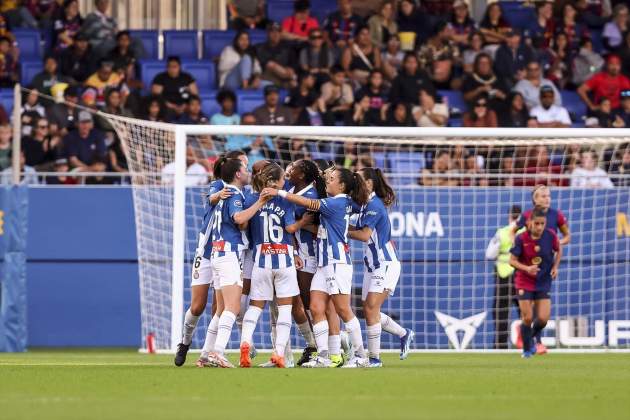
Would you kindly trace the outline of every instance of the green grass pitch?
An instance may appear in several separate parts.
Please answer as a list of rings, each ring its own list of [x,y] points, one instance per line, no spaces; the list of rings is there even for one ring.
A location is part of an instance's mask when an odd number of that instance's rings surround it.
[[[33,350],[22,354],[0,354],[0,418],[4,420],[23,419],[288,419],[296,420],[317,419],[433,419],[555,419],[581,420],[630,419],[630,354],[550,354],[523,361],[517,354],[412,354],[407,361],[400,361],[395,354],[384,354],[385,367],[381,369],[199,369],[194,367],[195,354],[190,355],[184,368],[174,368],[171,356],[143,355],[131,350]],[[254,362],[266,361],[260,355]]]

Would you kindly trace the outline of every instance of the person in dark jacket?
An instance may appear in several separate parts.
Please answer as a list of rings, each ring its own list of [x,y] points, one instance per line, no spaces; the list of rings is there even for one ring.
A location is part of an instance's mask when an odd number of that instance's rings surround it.
[[[519,33],[515,31],[511,31],[506,34],[507,40],[498,49],[496,53],[494,67],[495,73],[505,84],[509,90],[519,81],[525,77],[525,68],[528,63],[535,59],[535,54],[532,48],[521,42],[521,37]]]
[[[414,53],[407,53],[404,59],[402,72],[393,81],[389,97],[391,102],[404,102],[418,104],[418,94],[421,87],[430,87],[433,91],[433,85],[427,73],[423,70],[419,69],[418,59]]]

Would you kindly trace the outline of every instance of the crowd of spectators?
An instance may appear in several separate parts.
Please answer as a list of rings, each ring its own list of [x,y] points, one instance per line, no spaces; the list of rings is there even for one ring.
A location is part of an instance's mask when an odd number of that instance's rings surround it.
[[[143,46],[126,31],[119,31],[116,20],[109,14],[109,0],[95,0],[96,10],[84,17],[80,15],[78,0],[2,2],[0,22],[0,86],[10,86],[19,79],[19,48],[12,43],[11,27],[33,27],[52,34],[52,47],[45,59],[43,71],[34,77],[23,100],[22,121],[23,167],[48,172],[127,172],[127,168],[120,140],[109,123],[84,110],[89,107],[117,115],[184,124],[340,125],[369,126],[441,127],[454,124],[469,127],[630,127],[630,39],[628,7],[624,2],[604,0],[535,1],[535,18],[520,28],[510,26],[498,3],[490,3],[481,21],[474,21],[465,0],[404,0],[364,1],[338,0],[338,9],[319,22],[312,14],[309,0],[295,0],[293,14],[276,23],[267,19],[264,0],[230,0],[230,27],[238,32],[216,59],[219,112],[211,116],[203,114],[199,88],[193,76],[183,70],[179,57],[166,57],[164,70],[146,87],[139,77],[138,62]],[[612,187],[608,173],[627,174],[630,170],[627,145],[615,151],[535,147],[499,151],[480,147],[412,150],[415,157],[420,152],[423,163],[418,181],[420,185],[523,185],[516,175],[506,180],[489,180],[484,173],[572,174],[556,182],[561,185]],[[213,159],[224,150],[245,149],[253,161],[268,158],[290,161],[300,157],[320,157],[327,152],[339,164],[354,168],[377,163],[372,155],[380,150],[351,144],[331,144],[326,151],[305,140],[276,140],[258,136],[231,136],[210,140],[208,150],[191,149],[189,165],[210,172]],[[238,113],[236,90],[263,90],[264,102],[251,113]],[[0,111],[0,171],[9,167],[11,134],[6,114]],[[587,119],[581,121],[562,104],[562,90],[575,90],[588,108]],[[460,91],[467,106],[457,111],[439,94],[441,90]],[[47,177],[47,183],[107,182],[105,177]],[[266,40],[253,46],[248,29],[266,29]],[[602,33],[603,49],[595,50],[591,33]],[[450,179],[434,174],[460,174]]]

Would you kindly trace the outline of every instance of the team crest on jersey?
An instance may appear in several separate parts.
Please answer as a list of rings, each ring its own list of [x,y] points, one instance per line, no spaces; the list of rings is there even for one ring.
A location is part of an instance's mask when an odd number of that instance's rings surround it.
[[[238,207],[242,207],[242,202],[239,200],[235,200],[234,203],[235,206]]]
[[[537,257],[532,258],[532,264],[537,265],[541,264],[542,260],[542,258],[537,256]]]

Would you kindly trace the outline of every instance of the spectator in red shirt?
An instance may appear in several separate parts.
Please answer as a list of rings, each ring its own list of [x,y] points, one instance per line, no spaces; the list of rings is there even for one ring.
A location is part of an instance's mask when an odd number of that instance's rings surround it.
[[[294,14],[286,18],[282,21],[282,38],[286,40],[300,42],[298,43],[307,42],[309,33],[313,29],[319,28],[318,20],[310,16],[310,4],[309,0],[296,0],[294,3]]]
[[[610,100],[612,109],[617,109],[620,105],[620,94],[622,90],[630,89],[630,80],[625,76],[621,74],[621,59],[616,55],[609,55],[606,61],[606,66],[605,70],[596,74],[580,86],[577,91],[582,100],[585,102],[591,112],[598,111],[601,98],[606,98]],[[589,96],[589,92],[593,92],[593,101]]]

